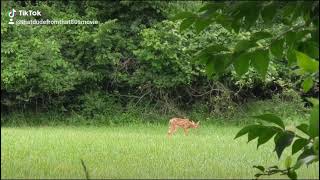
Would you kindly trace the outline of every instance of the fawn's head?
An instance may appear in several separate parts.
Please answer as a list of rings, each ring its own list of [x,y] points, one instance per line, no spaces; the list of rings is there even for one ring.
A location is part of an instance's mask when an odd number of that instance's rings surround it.
[[[199,122],[200,122],[199,120],[196,124],[194,121],[191,121],[192,125],[192,128],[198,128],[199,126]]]

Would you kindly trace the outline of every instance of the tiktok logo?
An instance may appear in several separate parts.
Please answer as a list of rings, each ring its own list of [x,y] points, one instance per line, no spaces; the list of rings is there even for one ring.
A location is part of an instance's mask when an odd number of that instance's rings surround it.
[[[11,9],[13,10],[9,11],[9,15],[10,19],[9,24],[14,24],[13,17],[15,17],[16,10],[15,9]]]

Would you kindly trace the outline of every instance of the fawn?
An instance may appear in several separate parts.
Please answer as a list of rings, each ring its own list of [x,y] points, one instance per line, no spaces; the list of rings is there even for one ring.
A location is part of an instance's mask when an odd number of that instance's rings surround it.
[[[196,123],[186,118],[172,118],[171,120],[170,118],[169,125],[169,129],[168,134],[169,138],[173,133],[175,133],[178,127],[183,128],[184,130],[185,135],[186,135],[187,137],[189,128],[198,128],[199,124],[200,121],[199,121]]]

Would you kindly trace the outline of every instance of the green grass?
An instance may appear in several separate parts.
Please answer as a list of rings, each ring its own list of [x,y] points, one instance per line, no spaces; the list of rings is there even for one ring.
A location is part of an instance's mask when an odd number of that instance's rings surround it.
[[[283,160],[291,149],[287,149],[283,157],[278,161],[271,142],[256,149],[256,142],[246,143],[246,136],[236,140],[232,140],[240,127],[232,126],[203,125],[199,130],[191,130],[189,136],[185,137],[181,129],[171,140],[166,138],[167,126],[159,125],[129,125],[117,127],[70,127],[66,126],[54,127],[1,127],[1,178],[86,178],[80,160],[82,158],[89,172],[90,178],[252,178],[257,171],[251,167],[255,165],[279,165],[283,167]],[[319,179],[318,163],[308,167],[304,167],[298,170],[298,178]],[[272,176],[268,178],[287,178],[284,176]]]

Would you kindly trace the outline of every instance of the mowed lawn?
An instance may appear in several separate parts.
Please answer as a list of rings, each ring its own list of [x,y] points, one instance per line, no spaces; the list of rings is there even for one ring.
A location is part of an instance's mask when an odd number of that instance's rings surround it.
[[[291,149],[287,149],[283,157],[278,161],[271,142],[262,146],[257,150],[255,141],[246,144],[247,136],[233,141],[235,135],[241,127],[231,126],[203,126],[199,129],[190,131],[189,136],[185,137],[181,129],[172,139],[166,138],[167,126],[129,125],[118,127],[39,127],[1,128],[1,178],[86,178],[81,163],[80,159],[84,160],[89,172],[90,178],[193,178],[252,178],[257,171],[251,167],[255,165],[275,165],[284,166],[283,160]],[[298,170],[299,178],[319,179],[318,163],[308,167],[304,167]],[[279,175],[268,178],[287,178]]]

